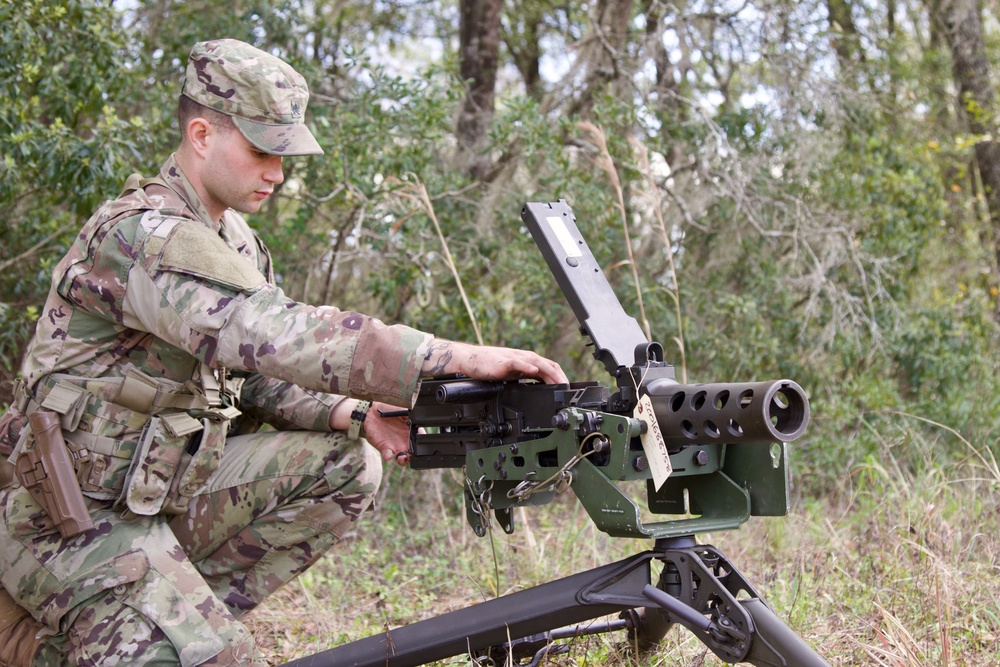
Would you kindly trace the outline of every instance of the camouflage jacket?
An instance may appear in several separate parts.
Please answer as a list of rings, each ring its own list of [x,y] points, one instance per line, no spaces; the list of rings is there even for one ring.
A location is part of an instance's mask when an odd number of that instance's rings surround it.
[[[263,244],[238,213],[228,209],[221,219],[213,221],[172,155],[161,169],[159,182],[145,185],[103,205],[83,227],[68,252],[54,270],[52,286],[22,369],[24,382],[30,390],[51,373],[90,378],[123,377],[132,369],[182,385],[198,384],[206,367],[244,372],[249,377],[243,387],[240,409],[279,427],[326,430],[330,411],[340,396],[356,396],[409,407],[419,386],[419,373],[432,336],[402,325],[389,326],[372,317],[327,306],[313,306],[292,301],[274,283],[271,260]]]

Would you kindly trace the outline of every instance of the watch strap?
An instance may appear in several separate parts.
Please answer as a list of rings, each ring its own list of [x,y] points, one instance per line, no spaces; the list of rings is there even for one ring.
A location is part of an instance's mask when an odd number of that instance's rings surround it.
[[[347,435],[348,439],[356,440],[360,438],[362,427],[371,406],[371,401],[366,400],[358,401],[351,414],[350,424]]]

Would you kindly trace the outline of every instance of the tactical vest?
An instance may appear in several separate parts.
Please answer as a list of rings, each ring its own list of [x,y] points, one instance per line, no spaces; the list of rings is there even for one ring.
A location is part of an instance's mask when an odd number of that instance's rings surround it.
[[[102,501],[111,501],[127,515],[176,514],[186,512],[189,502],[219,466],[230,422],[241,414],[236,407],[243,379],[228,377],[224,367],[217,372],[202,363],[198,378],[183,384],[162,378],[154,378],[133,367],[123,378],[91,378],[56,372],[43,378],[30,392],[21,382],[15,384],[14,404],[0,420],[0,454],[10,454],[8,461],[13,465],[24,447],[31,445],[32,434],[25,417],[41,408],[58,413],[83,496]],[[159,210],[186,211],[184,201],[161,178],[143,178],[135,173],[127,180],[120,198],[153,185],[166,189],[166,203]],[[152,209],[136,197],[137,206],[114,217],[114,222]],[[0,487],[11,483],[11,479],[0,479]]]

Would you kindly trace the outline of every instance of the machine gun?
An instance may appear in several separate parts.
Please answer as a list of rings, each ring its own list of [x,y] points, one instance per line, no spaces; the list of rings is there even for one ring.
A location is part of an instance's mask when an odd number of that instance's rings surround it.
[[[723,661],[764,666],[820,667],[828,664],[783,623],[731,563],[715,547],[697,544],[695,534],[735,528],[754,516],[788,513],[787,443],[801,436],[809,421],[808,399],[800,386],[789,380],[739,383],[679,384],[658,343],[647,341],[635,319],[626,314],[577,227],[571,208],[563,202],[525,204],[522,217],[604,367],[615,381],[614,388],[595,382],[549,385],[530,382],[485,382],[456,376],[424,382],[410,412],[410,466],[415,469],[465,468],[466,517],[477,535],[485,535],[494,518],[506,533],[514,531],[514,508],[551,502],[557,493],[572,489],[598,528],[612,536],[651,538],[654,548],[630,558],[351,643],[288,664],[297,667],[410,667],[466,653],[479,664],[537,665],[544,656],[563,647],[553,642],[566,637],[625,630],[636,648],[651,649],[674,622],[687,628]],[[618,484],[645,481],[648,512],[673,518],[645,523],[639,505]],[[618,620],[593,621],[617,613]]]

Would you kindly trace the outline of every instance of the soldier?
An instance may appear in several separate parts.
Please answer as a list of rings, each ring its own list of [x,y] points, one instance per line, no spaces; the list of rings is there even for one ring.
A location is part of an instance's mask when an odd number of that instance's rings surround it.
[[[382,417],[378,409],[412,405],[421,378],[456,372],[482,379],[536,378],[553,384],[567,381],[558,365],[531,352],[450,342],[402,325],[391,326],[359,313],[293,302],[276,285],[268,251],[238,213],[255,213],[282,180],[282,157],[323,153],[303,121],[309,94],[303,78],[284,62],[239,41],[200,42],[191,50],[178,111],[182,142],[155,178],[130,177],[121,196],[94,213],[54,272],[51,289],[25,360],[14,403],[0,424],[0,446],[9,457],[0,476],[0,581],[8,594],[0,595],[0,665],[265,665],[240,617],[327,552],[370,504],[380,482],[381,460],[405,459],[408,430],[403,418]],[[58,473],[67,473],[76,484],[57,484]],[[280,429],[258,434],[261,421]]]

